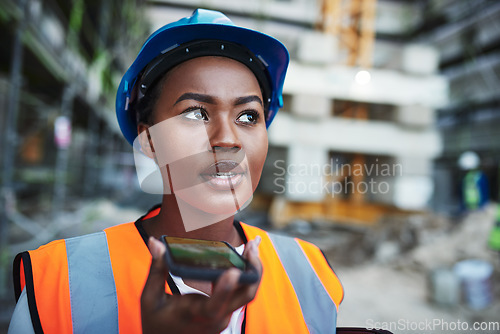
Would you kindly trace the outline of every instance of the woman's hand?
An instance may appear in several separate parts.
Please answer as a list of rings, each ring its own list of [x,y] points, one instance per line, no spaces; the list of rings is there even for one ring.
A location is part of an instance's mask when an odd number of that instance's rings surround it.
[[[144,334],[171,333],[219,333],[227,327],[234,311],[250,302],[256,295],[262,273],[262,266],[258,256],[258,245],[260,241],[260,237],[250,241],[246,245],[243,255],[257,270],[259,274],[259,281],[253,284],[238,284],[239,277],[241,272],[235,268],[227,270],[218,280],[213,287],[211,298],[198,294],[174,295],[165,294],[165,282],[168,269],[164,260],[165,245],[151,236],[148,243],[149,248],[153,257],[149,275],[143,290],[141,298],[141,307],[142,329]]]

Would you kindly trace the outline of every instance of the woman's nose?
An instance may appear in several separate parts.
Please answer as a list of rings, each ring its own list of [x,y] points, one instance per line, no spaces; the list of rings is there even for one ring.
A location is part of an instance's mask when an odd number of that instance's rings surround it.
[[[241,149],[241,143],[238,135],[237,126],[235,123],[225,117],[218,117],[207,125],[207,131],[209,138],[209,142],[210,146],[209,150],[216,148],[237,149]]]

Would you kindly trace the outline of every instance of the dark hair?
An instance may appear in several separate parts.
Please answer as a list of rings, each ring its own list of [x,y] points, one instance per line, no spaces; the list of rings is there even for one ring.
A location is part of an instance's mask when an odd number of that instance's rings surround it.
[[[162,78],[158,80],[150,89],[149,92],[136,102],[132,107],[136,113],[137,124],[143,123],[145,124],[152,125],[152,115],[158,101],[161,95],[163,88],[166,76],[168,76],[165,73]]]

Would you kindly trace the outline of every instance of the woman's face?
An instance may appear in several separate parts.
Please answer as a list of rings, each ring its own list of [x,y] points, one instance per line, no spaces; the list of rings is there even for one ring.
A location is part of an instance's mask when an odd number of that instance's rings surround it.
[[[267,153],[268,141],[261,90],[253,73],[244,65],[232,59],[221,57],[201,57],[184,62],[169,71],[163,81],[162,93],[152,114],[153,126],[149,128],[149,133],[156,158],[162,172],[164,183],[168,183],[177,198],[194,207],[203,211],[218,214],[234,213],[251,197],[259,181]]]

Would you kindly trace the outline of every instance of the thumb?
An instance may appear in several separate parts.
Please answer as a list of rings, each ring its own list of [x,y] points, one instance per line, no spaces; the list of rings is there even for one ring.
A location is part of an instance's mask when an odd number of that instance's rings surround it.
[[[164,258],[165,250],[165,245],[161,242],[153,237],[150,237],[148,241],[148,246],[152,256],[152,260],[149,274],[142,292],[141,301],[143,309],[153,310],[160,306],[166,297],[165,292],[165,279],[168,274],[168,270]]]

